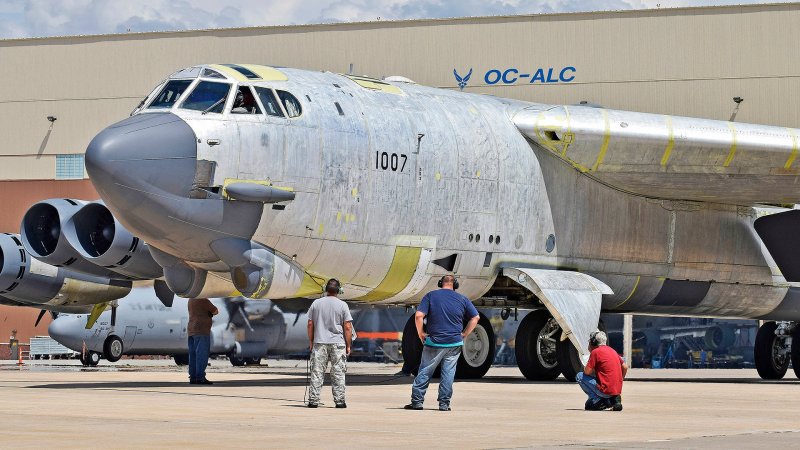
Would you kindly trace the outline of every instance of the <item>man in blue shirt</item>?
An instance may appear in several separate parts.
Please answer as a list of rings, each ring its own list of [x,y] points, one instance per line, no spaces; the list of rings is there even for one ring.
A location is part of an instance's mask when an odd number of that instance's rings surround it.
[[[463,339],[473,331],[479,320],[479,314],[472,303],[464,296],[455,292],[459,283],[453,275],[445,275],[439,282],[440,289],[430,292],[423,297],[415,315],[415,321],[418,334],[424,345],[420,367],[412,387],[411,403],[403,407],[406,409],[421,410],[430,379],[437,367],[441,363],[441,376],[438,394],[439,411],[450,411],[450,402],[453,391],[452,387],[457,363],[463,344]],[[423,330],[423,321],[427,317],[427,335]]]

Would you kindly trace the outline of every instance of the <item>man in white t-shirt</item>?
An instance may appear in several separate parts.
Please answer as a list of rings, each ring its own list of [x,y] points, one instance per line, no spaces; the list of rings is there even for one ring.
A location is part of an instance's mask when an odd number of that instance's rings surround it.
[[[341,286],[339,281],[331,278],[327,283],[325,289],[327,296],[314,301],[308,311],[308,334],[311,352],[310,356],[311,362],[310,387],[308,408],[317,408],[320,401],[320,391],[323,384],[324,374],[329,361],[331,364],[331,381],[334,400],[336,408],[346,408],[345,397],[345,384],[346,358],[351,353],[352,335],[352,316],[346,303],[337,297],[341,292]]]

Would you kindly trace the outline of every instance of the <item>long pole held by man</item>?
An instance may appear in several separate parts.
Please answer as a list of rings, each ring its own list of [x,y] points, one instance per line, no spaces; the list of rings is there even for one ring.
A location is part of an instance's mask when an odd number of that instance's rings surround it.
[[[332,391],[336,408],[346,408],[345,389],[346,358],[350,355],[352,342],[352,316],[346,303],[337,297],[342,292],[340,281],[331,278],[326,284],[325,289],[326,296],[314,301],[308,311],[308,335],[310,343],[310,355],[311,369],[308,408],[317,408],[320,402],[320,391],[323,384],[324,373],[329,362],[331,363],[331,379]]]
[[[437,367],[441,364],[441,375],[438,394],[439,411],[451,411],[450,405],[453,392],[453,384],[457,363],[463,347],[463,339],[475,329],[480,317],[474,305],[464,296],[455,292],[458,287],[458,280],[452,275],[444,275],[438,283],[440,289],[432,291],[425,295],[419,305],[415,314],[415,320],[417,332],[423,344],[422,358],[418,373],[412,386],[411,404],[405,405],[404,409],[417,410],[423,409],[424,398],[432,376]],[[427,317],[427,333],[424,332],[423,322]]]

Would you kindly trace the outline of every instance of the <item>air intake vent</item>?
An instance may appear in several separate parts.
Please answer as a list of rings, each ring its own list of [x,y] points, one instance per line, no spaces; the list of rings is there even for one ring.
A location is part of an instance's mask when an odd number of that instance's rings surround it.
[[[440,258],[432,261],[432,263],[437,265],[441,267],[450,272],[452,272],[455,267],[458,255],[457,252],[453,254],[446,257]]]

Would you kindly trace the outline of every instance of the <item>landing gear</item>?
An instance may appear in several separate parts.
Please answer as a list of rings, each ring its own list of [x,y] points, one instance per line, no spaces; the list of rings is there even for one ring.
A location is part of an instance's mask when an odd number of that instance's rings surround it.
[[[89,351],[84,355],[80,355],[80,360],[83,366],[88,367],[93,367],[97,366],[101,358],[100,354],[96,352]]]
[[[559,364],[559,368],[562,374],[568,381],[573,382],[576,380],[576,376],[578,372],[582,372],[584,368],[577,350],[570,340],[566,339],[558,342],[557,351]]]
[[[494,360],[495,350],[495,335],[489,319],[484,315],[480,313],[480,319],[474,331],[464,339],[464,346],[457,366],[456,377],[463,379],[472,379],[484,377]],[[416,375],[418,372],[422,357],[423,345],[418,336],[414,315],[412,315],[407,322],[403,330],[402,347],[404,361],[403,372]],[[433,376],[438,376],[439,370]]]
[[[185,366],[189,364],[189,355],[174,355],[173,358],[177,366]]]
[[[778,323],[771,321],[763,324],[759,329],[757,333],[754,349],[754,356],[756,368],[761,378],[772,380],[782,379],[785,375],[788,369],[790,359],[794,359],[795,352],[792,352],[792,358],[790,358],[790,352],[787,343],[786,336],[777,334],[776,331],[779,327]],[[798,369],[794,368],[796,374]]]
[[[123,354],[123,348],[124,350],[123,342],[118,336],[110,335],[106,340],[103,347],[104,351],[104,358],[110,362],[115,362],[119,360]]]
[[[547,310],[537,310],[528,314],[522,321],[517,331],[515,352],[519,369],[527,379],[539,381],[554,380],[561,374],[569,381],[574,381],[577,373],[583,371],[583,365],[578,352],[570,340],[561,340],[562,329]],[[602,320],[599,324],[599,329],[605,331]]]
[[[553,380],[557,378],[561,372],[558,363],[557,346],[561,331],[556,321],[544,309],[532,312],[523,318],[516,333],[516,340],[515,353],[519,369],[527,379],[536,381]]]
[[[404,362],[402,372],[410,374],[417,375],[421,361],[423,345],[418,336],[415,321],[415,315],[411,315],[404,328],[401,343]]]
[[[464,339],[464,345],[462,348],[462,353],[459,358],[455,376],[462,379],[475,379],[482,378],[488,371],[494,361],[496,340],[492,326],[489,320],[484,314],[480,313],[480,319],[474,331]]]
[[[795,374],[797,378],[800,378],[800,325],[796,325],[792,334],[791,359],[792,366]]]
[[[247,361],[246,360],[243,356],[235,354],[236,353],[231,353],[229,356],[229,360],[233,366],[238,367],[244,366],[245,365]]]

